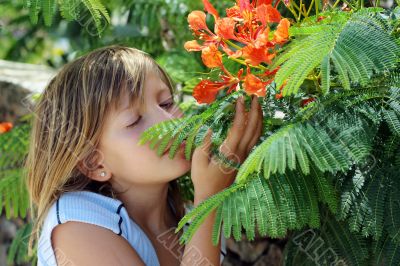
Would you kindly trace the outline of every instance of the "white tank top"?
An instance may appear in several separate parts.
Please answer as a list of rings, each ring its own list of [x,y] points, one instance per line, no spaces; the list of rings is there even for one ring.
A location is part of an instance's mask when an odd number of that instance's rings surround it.
[[[65,192],[59,198],[50,208],[44,222],[40,235],[37,252],[38,262],[38,266],[57,266],[55,255],[51,242],[51,233],[55,226],[70,221],[84,222],[104,227],[125,238],[136,251],[146,265],[151,266],[160,266],[156,252],[150,240],[144,232],[134,220],[129,217],[124,205],[120,200],[109,197],[90,191],[75,191],[73,192]],[[221,231],[221,264],[226,252],[226,246],[225,239]],[[67,262],[61,257],[56,259],[62,265]],[[168,200],[173,210],[175,209],[168,198]],[[187,229],[188,223],[184,226],[183,230]],[[185,212],[188,212],[188,207]]]

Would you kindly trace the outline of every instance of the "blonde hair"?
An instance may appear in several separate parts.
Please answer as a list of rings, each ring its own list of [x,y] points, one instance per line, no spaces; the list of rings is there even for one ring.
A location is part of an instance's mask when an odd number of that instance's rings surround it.
[[[134,48],[114,45],[97,49],[65,65],[49,83],[35,106],[30,139],[30,146],[25,166],[27,171],[27,183],[30,199],[30,208],[33,221],[33,227],[28,246],[28,252],[31,256],[34,243],[39,239],[40,231],[47,213],[50,207],[62,193],[68,191],[89,190],[115,198],[110,182],[97,182],[87,177],[78,170],[77,163],[82,160],[88,162],[92,160],[97,147],[106,115],[110,108],[114,109],[118,106],[124,91],[128,93],[131,107],[136,99],[140,99],[140,105],[144,105],[143,94],[144,79],[149,70],[155,70],[170,89],[174,96],[175,91],[171,80],[166,72],[147,53]],[[168,195],[172,199],[178,221],[184,216],[184,202],[176,179],[169,183]]]

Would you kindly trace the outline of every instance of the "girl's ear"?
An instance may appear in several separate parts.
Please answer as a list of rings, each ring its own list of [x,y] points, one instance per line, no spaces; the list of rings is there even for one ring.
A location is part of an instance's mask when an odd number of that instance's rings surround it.
[[[83,174],[91,179],[101,182],[104,182],[109,180],[112,176],[111,170],[107,168],[103,163],[103,156],[101,156],[102,153],[97,150],[91,154],[93,155],[87,157],[87,159],[78,161],[77,166],[78,170]]]

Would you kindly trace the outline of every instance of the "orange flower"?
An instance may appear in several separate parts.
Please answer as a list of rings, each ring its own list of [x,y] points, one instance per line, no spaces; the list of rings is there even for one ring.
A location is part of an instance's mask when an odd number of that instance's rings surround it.
[[[206,15],[204,12],[196,10],[197,11],[192,11],[188,16],[188,20],[189,26],[194,32],[198,32],[202,30],[206,30],[209,31],[205,19],[206,19]]]
[[[256,9],[256,12],[258,20],[261,22],[264,27],[265,27],[267,23],[272,22],[276,22],[277,24],[280,20],[281,16],[278,10],[270,5],[271,4],[265,5],[267,4],[261,4],[263,5],[259,5]]]
[[[269,41],[269,29],[267,26],[262,32],[257,35],[257,37],[254,42],[254,46],[257,48],[259,48],[263,46],[272,47],[273,47],[273,43]]]
[[[201,80],[196,86],[193,91],[193,97],[200,103],[210,103],[214,101],[219,90],[229,87],[227,91],[228,94],[235,89],[238,83],[240,82],[243,71],[241,68],[235,76],[230,73],[224,68],[223,69],[226,74],[220,76],[223,81],[214,81],[207,79]]]
[[[288,35],[288,27],[291,25],[287,19],[282,20],[279,11],[271,5],[272,0],[259,0],[255,1],[245,0],[237,0],[233,7],[226,9],[227,17],[220,18],[218,13],[209,0],[203,0],[204,9],[210,14],[213,15],[215,20],[214,33],[210,31],[205,22],[206,14],[202,11],[194,11],[190,13],[188,19],[190,27],[203,43],[200,44],[194,41],[186,42],[184,47],[188,51],[202,51],[203,62],[209,67],[221,67],[219,47],[229,56],[234,58],[243,57],[245,62],[254,66],[264,63],[270,64],[275,55],[273,51],[276,43],[280,44],[286,42]],[[279,23],[274,35],[273,40],[269,40],[269,23]],[[235,47],[233,52],[225,40],[233,40],[242,44]],[[211,58],[213,54],[217,57],[214,59]]]
[[[280,66],[277,66],[274,70],[270,71],[268,69],[262,74],[259,76],[270,76],[276,74],[276,73],[280,68]]]
[[[289,36],[288,29],[290,26],[290,22],[288,19],[284,18],[279,23],[275,32],[274,33],[274,37],[273,41],[279,44],[286,42]]]
[[[208,79],[203,79],[205,80],[201,80],[199,84],[193,89],[193,96],[197,101],[199,103],[207,103],[207,104],[211,103],[216,100],[215,99],[218,92],[221,88],[223,88],[219,82],[214,82]]]
[[[235,29],[235,25],[236,23],[233,18],[227,17],[223,18],[221,18],[216,20],[215,26],[215,30],[214,30],[216,34],[217,35],[225,39],[235,39],[234,31]]]
[[[264,97],[266,94],[266,85],[272,82],[272,79],[268,81],[264,82],[260,79],[254,75],[250,73],[250,68],[247,68],[247,74],[244,80],[243,86],[247,94],[250,95],[255,94],[255,95]]]
[[[212,45],[205,47],[202,51],[202,55],[201,55],[203,63],[208,67],[211,68],[216,67],[220,67],[222,64],[222,55],[215,44],[212,44]]]
[[[11,122],[4,122],[0,123],[0,134],[3,133],[10,131],[12,129],[13,125]]]
[[[193,41],[189,41],[185,42],[184,47],[187,51],[200,51],[205,47],[201,45],[195,40],[191,40]]]
[[[219,16],[219,15],[217,11],[213,6],[208,0],[203,0],[203,4],[205,8],[206,11],[214,16],[214,18],[218,18]]]
[[[200,41],[193,40],[185,43],[184,48],[188,51],[201,51],[201,57],[204,64],[210,68],[220,68],[223,72],[221,81],[203,80],[194,88],[193,95],[199,103],[210,103],[215,100],[218,91],[228,87],[227,93],[236,88],[238,83],[242,81],[244,90],[249,94],[254,94],[258,96],[266,96],[266,85],[272,82],[275,74],[279,67],[271,71],[265,71],[265,73],[255,74],[250,73],[250,67],[258,65],[262,63],[271,64],[276,54],[276,45],[288,42],[290,22],[285,18],[281,19],[281,15],[276,8],[281,0],[275,1],[275,5],[272,5],[273,0],[236,0],[236,4],[232,7],[226,9],[226,17],[220,17],[217,11],[209,0],[202,0],[205,12],[201,11],[194,11],[189,14],[188,19],[189,25],[193,33]],[[243,79],[241,76],[243,72],[242,68],[234,77],[225,67],[222,60],[222,52],[231,58],[240,58],[248,65],[247,74]],[[214,32],[207,27],[206,20],[206,13],[211,14],[214,18]],[[278,23],[277,28],[270,40],[270,23]],[[283,97],[280,91],[275,97]],[[284,0],[285,4],[289,4],[288,0]]]
[[[248,45],[242,49],[242,55],[244,59],[245,57],[245,62],[254,66],[256,66],[263,62],[270,64],[275,55],[274,53],[269,53],[268,51],[268,47],[263,47],[257,48],[252,46],[252,45]]]
[[[235,5],[231,7],[226,9],[227,18],[228,17],[237,18],[235,19],[241,18],[241,13],[240,8],[236,5]]]

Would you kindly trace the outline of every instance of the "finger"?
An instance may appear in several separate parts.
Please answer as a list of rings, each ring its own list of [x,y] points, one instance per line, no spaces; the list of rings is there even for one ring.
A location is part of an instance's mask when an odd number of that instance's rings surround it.
[[[205,138],[203,139],[203,143],[196,148],[193,153],[192,160],[199,164],[201,167],[205,167],[208,166],[209,162],[209,158],[211,143],[212,130],[209,128],[207,131]]]
[[[223,143],[222,146],[226,146],[231,150],[236,150],[237,147],[243,135],[245,127],[245,113],[244,100],[243,96],[240,96],[236,103],[236,107],[234,120],[232,125],[228,132],[227,137]]]
[[[257,129],[256,127],[255,133],[253,137],[249,143],[247,147],[247,153],[245,154],[249,154],[250,151],[255,145],[258,141],[260,137],[262,134],[263,119],[262,118],[258,121],[257,125]]]
[[[252,99],[251,105],[251,109],[249,112],[248,120],[246,130],[243,135],[242,140],[241,140],[239,149],[243,151],[247,150],[249,143],[252,139],[254,137],[254,133],[258,126],[258,120],[260,120],[259,105],[257,96],[254,95]]]
[[[255,134],[249,143],[247,153],[248,154],[249,152],[257,142],[262,134],[263,128],[263,113],[260,103],[259,106],[259,120],[257,121],[258,125],[256,131],[255,131],[256,133]]]

